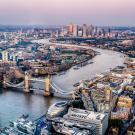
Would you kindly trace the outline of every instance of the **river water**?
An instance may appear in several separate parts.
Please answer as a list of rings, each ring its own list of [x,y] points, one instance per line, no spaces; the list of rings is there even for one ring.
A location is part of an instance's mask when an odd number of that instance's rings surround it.
[[[23,114],[29,114],[31,119],[33,120],[37,118],[46,113],[47,110],[50,105],[57,101],[63,100],[58,98],[52,97],[44,97],[41,95],[29,94],[25,94],[21,92],[8,90],[2,90],[1,88],[0,93],[0,127],[7,126],[8,126],[9,122],[9,120],[15,120]],[[106,50],[99,49],[93,48],[97,51],[101,53],[101,55],[98,55],[94,58],[91,60],[95,63],[87,65],[83,67],[78,70],[74,70],[73,68],[69,69],[66,73],[60,76],[55,76],[53,77],[53,81],[62,89],[66,91],[71,91],[73,88],[73,84],[83,79],[90,79],[94,77],[97,74],[107,71],[109,71],[110,68],[113,68],[117,66],[122,66],[124,61],[124,58],[122,54],[117,52]],[[38,84],[38,86],[41,86],[43,84]]]

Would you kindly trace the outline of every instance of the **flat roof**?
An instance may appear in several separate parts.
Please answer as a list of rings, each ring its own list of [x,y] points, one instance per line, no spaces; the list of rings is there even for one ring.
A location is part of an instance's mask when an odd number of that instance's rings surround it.
[[[68,114],[64,115],[67,116],[71,117],[69,116],[82,119],[91,120],[97,120],[102,121],[106,116],[106,114],[97,112],[89,111],[75,108],[69,108]]]

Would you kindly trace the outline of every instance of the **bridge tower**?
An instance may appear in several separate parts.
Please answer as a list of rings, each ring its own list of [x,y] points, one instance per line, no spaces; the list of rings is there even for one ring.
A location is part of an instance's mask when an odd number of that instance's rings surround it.
[[[44,95],[46,96],[50,96],[51,94],[51,90],[52,76],[50,75],[47,76],[49,77],[45,79],[45,86]]]
[[[6,83],[7,80],[6,75],[3,75],[3,81],[2,79],[3,83],[2,84],[3,88],[7,88]]]
[[[30,82],[29,79],[30,81],[30,76],[28,72],[25,72],[24,83],[24,92],[30,92]]]

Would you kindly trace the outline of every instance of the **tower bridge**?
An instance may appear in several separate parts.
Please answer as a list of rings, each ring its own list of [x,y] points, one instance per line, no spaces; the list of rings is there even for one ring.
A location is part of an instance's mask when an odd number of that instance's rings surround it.
[[[47,75],[49,76],[45,78],[35,78],[31,77],[31,76],[27,71],[24,76],[24,80],[21,82],[17,84],[12,83],[5,77],[4,76],[3,84],[5,88],[11,87],[9,88],[15,88],[22,89],[23,92],[28,93],[32,91],[38,91],[40,90],[31,87],[32,85],[31,86],[32,81],[37,82],[42,82],[44,85],[44,89],[42,89],[42,91],[44,94],[44,96],[49,96],[53,94],[54,96],[62,98],[66,98],[70,99],[75,98],[75,95],[73,91],[71,92],[66,92],[64,91],[60,88],[53,82],[52,81],[52,77],[51,75]]]

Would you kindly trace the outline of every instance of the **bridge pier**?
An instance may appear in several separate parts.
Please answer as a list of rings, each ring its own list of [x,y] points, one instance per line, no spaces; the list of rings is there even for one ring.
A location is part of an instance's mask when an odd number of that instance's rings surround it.
[[[51,93],[51,88],[52,78],[49,74],[48,76],[49,77],[45,79],[45,87],[44,94],[45,96],[49,96],[53,93]]]
[[[30,83],[29,79],[30,81],[30,76],[28,72],[25,72],[24,83],[24,92],[28,92],[26,93],[30,92]]]

